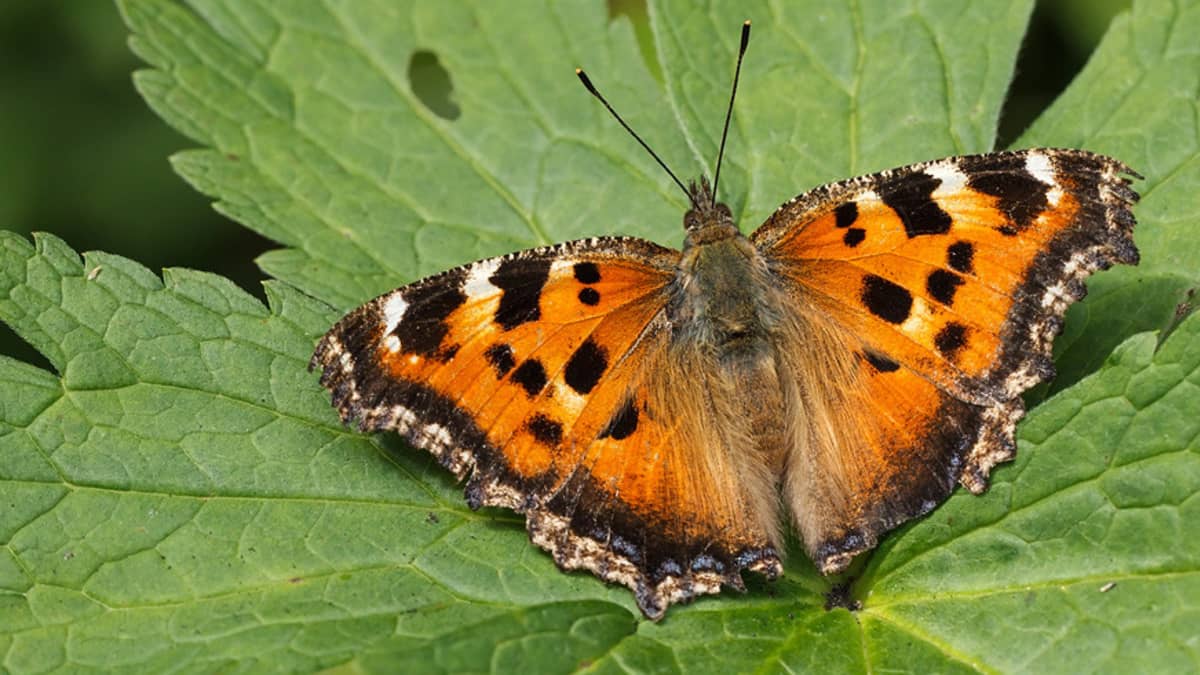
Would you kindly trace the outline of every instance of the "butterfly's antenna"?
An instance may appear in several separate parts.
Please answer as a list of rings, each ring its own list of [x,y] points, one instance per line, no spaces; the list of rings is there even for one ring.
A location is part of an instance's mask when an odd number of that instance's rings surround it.
[[[648,145],[620,116],[594,86],[586,74],[581,68],[577,68],[575,72],[587,90],[601,102],[612,115],[641,145],[667,173],[687,196],[693,206],[698,206],[694,201],[691,193],[663,161]]]
[[[721,141],[712,188],[712,200],[715,207],[721,165],[738,84],[743,57],[747,49],[751,27],[751,21],[746,19],[742,28],[740,44],[730,98],[724,125]]]

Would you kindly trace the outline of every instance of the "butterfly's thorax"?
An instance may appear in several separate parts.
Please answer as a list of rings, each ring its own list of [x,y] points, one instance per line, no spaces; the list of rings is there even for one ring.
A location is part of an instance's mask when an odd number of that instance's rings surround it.
[[[731,225],[726,231],[708,228],[688,234],[677,275],[678,298],[671,308],[673,325],[687,325],[692,334],[689,338],[700,342],[721,360],[737,359],[751,356],[768,348],[770,327],[773,312],[769,306],[769,295],[764,290],[767,267],[751,243]]]

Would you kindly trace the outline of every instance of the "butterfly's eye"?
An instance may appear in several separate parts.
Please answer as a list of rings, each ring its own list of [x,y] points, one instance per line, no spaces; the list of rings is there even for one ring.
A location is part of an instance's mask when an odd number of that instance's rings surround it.
[[[732,220],[732,213],[729,207],[723,203],[718,203],[716,206],[716,210],[722,220]]]
[[[684,226],[686,230],[691,230],[699,228],[701,224],[701,220],[698,214],[694,211],[687,211],[684,216]]]

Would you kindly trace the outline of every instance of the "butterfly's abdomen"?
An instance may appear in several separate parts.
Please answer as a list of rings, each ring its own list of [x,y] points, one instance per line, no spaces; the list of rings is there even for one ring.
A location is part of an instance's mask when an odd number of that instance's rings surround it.
[[[688,377],[704,383],[712,410],[718,417],[717,424],[729,438],[726,446],[736,450],[743,480],[767,483],[768,494],[774,494],[774,478],[782,468],[786,429],[775,347],[779,318],[765,263],[747,239],[739,234],[722,239],[686,245],[679,269],[676,292],[670,311],[674,327],[673,348],[700,356],[687,361],[703,372],[688,373]]]

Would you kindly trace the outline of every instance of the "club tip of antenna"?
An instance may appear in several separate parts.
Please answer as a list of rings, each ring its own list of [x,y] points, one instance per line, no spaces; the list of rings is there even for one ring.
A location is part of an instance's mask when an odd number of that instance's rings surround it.
[[[751,25],[751,20],[748,19],[744,21],[743,26],[748,27],[752,26]]]
[[[576,75],[588,91],[593,95],[599,97],[599,95],[597,91],[587,75],[582,68],[576,68],[575,71]]]

